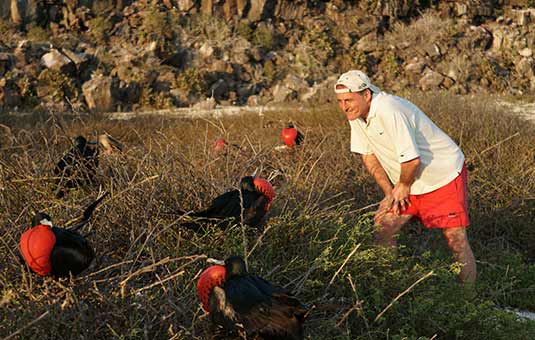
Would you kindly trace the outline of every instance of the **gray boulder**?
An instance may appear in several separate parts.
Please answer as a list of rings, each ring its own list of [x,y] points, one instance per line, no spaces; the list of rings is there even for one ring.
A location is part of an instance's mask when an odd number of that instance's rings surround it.
[[[62,53],[56,49],[52,49],[51,51],[45,54],[41,58],[41,64],[47,68],[51,70],[56,71],[67,74],[73,74],[76,68],[72,60]]]
[[[118,95],[118,85],[116,79],[105,76],[96,76],[82,85],[82,89],[85,100],[90,110],[100,112],[108,112],[114,110],[115,106],[115,100]]]

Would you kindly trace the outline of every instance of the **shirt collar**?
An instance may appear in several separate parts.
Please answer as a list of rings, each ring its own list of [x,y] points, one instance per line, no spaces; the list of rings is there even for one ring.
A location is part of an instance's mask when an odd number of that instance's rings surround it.
[[[382,92],[378,92],[380,93],[373,93],[372,95],[372,99],[370,104],[370,108],[366,120],[365,120],[362,118],[358,118],[364,125],[369,126],[370,122],[376,115],[376,101],[373,100]]]

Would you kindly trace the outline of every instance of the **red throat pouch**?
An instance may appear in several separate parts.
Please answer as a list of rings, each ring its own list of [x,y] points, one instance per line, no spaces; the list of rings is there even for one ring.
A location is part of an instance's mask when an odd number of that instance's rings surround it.
[[[38,225],[28,230],[22,234],[20,241],[20,250],[28,266],[36,273],[43,276],[50,274],[52,267],[51,269],[50,255],[56,243],[56,238],[50,227],[45,225]]]
[[[197,285],[197,290],[200,301],[201,300],[204,311],[210,312],[209,307],[209,296],[212,289],[217,286],[220,286],[224,283],[225,279],[226,270],[224,266],[216,265],[208,268],[202,272],[198,280]]]

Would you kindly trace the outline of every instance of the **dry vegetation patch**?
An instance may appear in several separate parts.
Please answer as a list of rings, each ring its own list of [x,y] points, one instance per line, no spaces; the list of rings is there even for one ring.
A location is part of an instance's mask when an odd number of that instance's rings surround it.
[[[305,326],[307,339],[355,339],[530,339],[535,333],[535,324],[516,320],[514,316],[496,309],[500,304],[529,309],[534,298],[535,258],[534,206],[535,176],[533,140],[535,135],[533,127],[499,109],[492,98],[463,98],[446,95],[411,94],[411,98],[461,145],[468,159],[472,225],[469,232],[481,275],[475,291],[467,292],[455,282],[457,270],[438,231],[422,231],[419,224],[410,225],[401,237],[399,256],[375,247],[372,242],[373,218],[369,205],[380,200],[380,193],[361,165],[360,158],[349,153],[349,129],[342,114],[331,107],[320,107],[286,113],[276,112],[207,119],[138,118],[127,121],[111,121],[97,116],[63,117],[59,114],[19,118],[0,115],[0,209],[3,218],[0,249],[0,337],[7,336],[39,319],[21,332],[21,338],[94,339],[207,339],[208,321],[196,296],[195,284],[207,257],[223,258],[231,254],[245,255],[253,271],[292,290],[302,300],[315,308]],[[102,159],[98,175],[102,187],[112,194],[97,210],[90,225],[97,259],[91,269],[75,279],[59,281],[38,277],[18,262],[17,245],[21,233],[28,228],[33,211],[45,210],[61,225],[75,216],[98,195],[97,187],[72,191],[62,200],[55,200],[49,178],[55,162],[69,146],[71,137],[108,132],[127,145],[126,151]],[[198,234],[181,228],[179,218],[173,213],[176,209],[195,210],[207,206],[210,199],[239,183],[240,178],[259,168],[263,177],[277,174],[273,181],[277,195],[267,223],[259,230],[243,230],[239,224],[225,231],[210,226]],[[277,152],[273,147],[280,144],[280,130],[292,119],[306,136],[304,145],[292,151]],[[241,146],[216,154],[211,144],[218,136]]]

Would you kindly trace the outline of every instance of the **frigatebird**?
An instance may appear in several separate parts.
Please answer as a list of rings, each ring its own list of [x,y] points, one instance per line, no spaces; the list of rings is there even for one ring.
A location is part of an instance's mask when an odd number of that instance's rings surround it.
[[[198,229],[204,224],[212,222],[222,227],[226,226],[232,219],[236,223],[241,223],[253,227],[257,227],[262,221],[265,215],[269,210],[276,193],[268,180],[253,176],[244,176],[240,182],[240,188],[231,190],[224,193],[213,199],[209,207],[204,210],[187,214],[188,216],[193,217],[193,220],[182,224],[192,229]],[[178,214],[185,215],[182,211]]]
[[[22,234],[19,245],[22,256],[32,271],[42,276],[51,275],[55,277],[67,277],[71,274],[75,276],[85,270],[91,263],[94,258],[94,251],[89,243],[86,239],[87,235],[80,234],[81,230],[89,221],[96,207],[107,195],[108,195],[107,191],[85,209],[80,222],[68,229],[54,226],[49,215],[43,212],[39,212],[32,217],[32,227]]]
[[[307,316],[308,308],[284,288],[272,284],[266,280],[256,275],[248,273],[244,260],[239,256],[232,256],[224,261],[211,261],[219,264],[208,268],[201,275],[197,283],[198,295],[202,303],[203,308],[210,314],[210,318],[216,329],[216,334],[234,336],[239,335],[245,338],[271,340],[298,340],[303,339],[303,324]]]
[[[289,123],[286,128],[283,129],[281,133],[281,137],[283,141],[286,146],[291,148],[302,143],[304,139],[304,135],[291,123]]]
[[[98,142],[89,142],[84,136],[77,136],[74,140],[74,144],[72,148],[66,152],[62,158],[57,163],[54,169],[54,174],[57,179],[56,183],[58,187],[56,197],[59,198],[63,197],[65,193],[65,189],[69,189],[86,185],[90,185],[94,183],[99,162],[99,153],[102,148],[106,154],[112,153],[113,147],[122,151],[122,144],[112,137],[106,134],[98,135]]]

